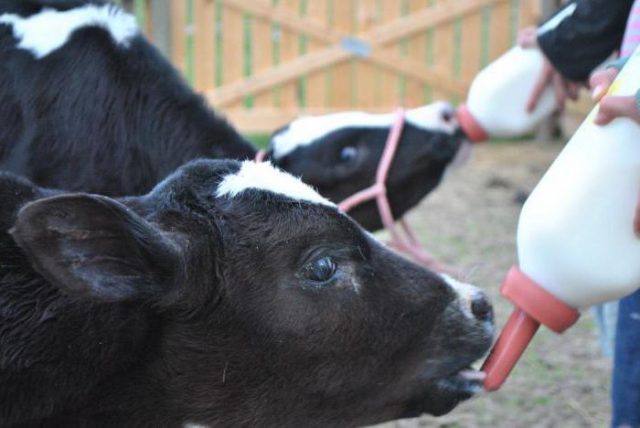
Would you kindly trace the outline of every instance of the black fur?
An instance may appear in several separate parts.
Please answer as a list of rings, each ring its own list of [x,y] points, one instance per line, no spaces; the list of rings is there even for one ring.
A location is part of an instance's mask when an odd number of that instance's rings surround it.
[[[17,48],[10,25],[0,25],[0,169],[27,176],[39,185],[116,196],[145,193],[182,163],[197,158],[253,158],[256,150],[224,120],[207,107],[205,101],[191,90],[167,60],[142,36],[135,37],[128,48],[116,45],[106,30],[94,26],[76,30],[64,46],[41,59],[35,59],[30,52]],[[306,182],[319,189],[324,196],[338,203],[347,196],[372,184],[386,135],[384,131],[337,133],[329,142],[275,161],[280,167],[304,178]],[[419,131],[408,126],[389,179],[390,199],[395,216],[399,216],[412,207],[437,184],[460,144],[459,138],[435,132]],[[0,0],[0,13],[16,13],[24,17],[38,12],[45,6],[64,11],[88,2],[78,0]],[[375,204],[369,203],[353,211],[352,216],[370,230],[380,228],[380,222]],[[356,165],[345,166],[338,158],[340,148],[349,144],[361,147],[366,156]]]
[[[85,194],[71,194],[42,189],[9,174],[0,175],[0,330],[0,426],[181,426],[187,422],[218,426],[354,426],[425,413],[444,414],[479,387],[456,377],[455,373],[483,355],[491,343],[491,320],[468,318],[451,288],[437,275],[421,269],[381,246],[346,216],[331,207],[292,200],[273,193],[248,189],[234,198],[214,196],[222,176],[239,170],[235,161],[196,161],[179,169],[146,196],[115,199]],[[321,283],[305,276],[310,262],[329,256],[337,266],[331,280]]]

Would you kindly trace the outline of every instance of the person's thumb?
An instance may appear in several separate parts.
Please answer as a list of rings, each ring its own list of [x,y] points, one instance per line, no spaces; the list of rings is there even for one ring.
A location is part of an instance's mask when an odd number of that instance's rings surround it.
[[[600,101],[598,113],[594,122],[599,125],[605,125],[609,123],[614,119],[618,117],[630,117],[632,114],[632,110],[635,106],[633,98],[618,96],[606,96]]]

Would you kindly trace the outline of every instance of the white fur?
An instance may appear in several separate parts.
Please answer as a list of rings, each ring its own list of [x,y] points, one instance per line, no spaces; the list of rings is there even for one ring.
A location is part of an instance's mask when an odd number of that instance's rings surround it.
[[[283,195],[292,199],[305,201],[332,207],[337,207],[333,203],[325,199],[309,186],[305,184],[299,179],[276,168],[267,162],[257,163],[250,161],[244,161],[241,165],[240,169],[237,173],[226,175],[218,187],[216,194],[218,197],[227,196],[234,197],[239,194],[248,189],[257,189]]]
[[[480,289],[472,285],[465,283],[459,281],[445,274],[441,274],[441,276],[445,281],[448,285],[452,287],[458,296],[463,311],[469,318],[474,318],[474,316],[471,309],[471,305],[474,299],[482,293]]]
[[[288,128],[274,136],[272,142],[273,156],[277,159],[286,155],[298,147],[307,145],[330,133],[346,127],[377,128],[389,128],[392,124],[395,117],[395,113],[383,114],[374,114],[357,111],[353,111],[320,116],[314,116],[302,117],[291,122]],[[442,119],[441,114],[444,110],[454,111],[448,103],[439,102],[421,107],[407,110],[405,114],[406,121],[419,128],[426,130],[435,130],[452,134],[458,125],[454,119],[446,122]]]
[[[58,11],[47,8],[38,13],[25,18],[14,14],[0,14],[0,24],[7,24],[12,26],[14,37],[19,40],[18,47],[32,53],[38,60],[63,46],[74,32],[82,27],[97,26],[108,30],[115,42],[127,47],[131,38],[138,34],[138,28],[135,18],[121,9],[112,5],[86,5],[81,7],[64,11]]]

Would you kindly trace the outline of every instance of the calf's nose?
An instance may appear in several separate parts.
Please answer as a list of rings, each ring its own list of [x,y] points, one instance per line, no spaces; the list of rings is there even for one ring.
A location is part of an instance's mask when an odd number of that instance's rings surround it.
[[[493,309],[491,304],[487,298],[484,293],[480,292],[475,295],[472,299],[471,304],[471,311],[475,318],[481,321],[493,321]]]
[[[480,321],[493,321],[493,308],[486,295],[481,289],[469,284],[461,282],[447,275],[443,274],[441,275],[448,285],[451,286],[454,291],[457,295],[457,303],[465,314],[470,318],[474,318]]]

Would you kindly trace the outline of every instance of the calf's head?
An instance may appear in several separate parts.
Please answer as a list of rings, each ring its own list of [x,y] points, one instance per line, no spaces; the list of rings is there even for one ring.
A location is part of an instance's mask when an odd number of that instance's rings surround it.
[[[274,133],[271,140],[272,157],[277,165],[317,188],[320,193],[333,201],[339,202],[374,183],[377,170],[394,117],[394,114],[371,114],[360,112],[345,112],[330,115],[300,118]],[[442,102],[406,111],[403,132],[387,180],[388,195],[394,217],[398,218],[415,205],[440,182],[446,169],[464,144],[464,139],[456,120],[453,108],[447,103]],[[382,226],[374,201],[370,201],[353,209],[349,214],[368,230],[376,230]]]
[[[20,209],[11,233],[38,273],[67,294],[109,306],[143,301],[154,315],[139,363],[104,381],[84,412],[123,412],[129,422],[216,424],[230,426],[246,424],[260,425],[351,426],[428,413],[441,415],[480,389],[480,383],[467,368],[488,350],[493,332],[491,307],[480,290],[417,267],[389,250],[333,205],[298,180],[266,164],[229,161],[195,161],[181,168],[145,196],[116,199],[84,194],[61,194],[31,202]]]

